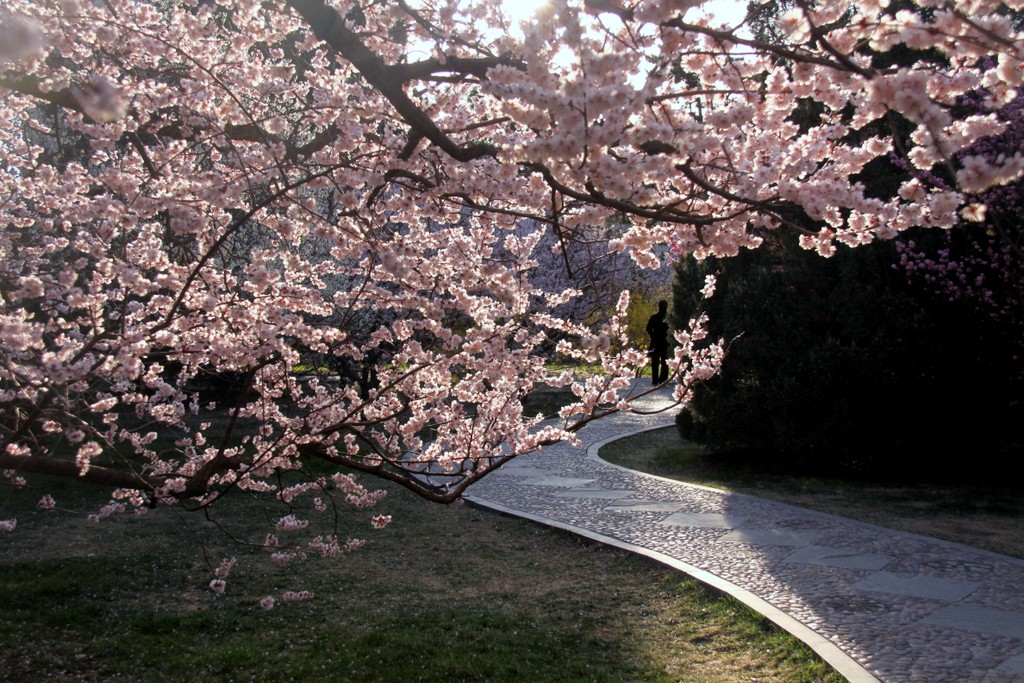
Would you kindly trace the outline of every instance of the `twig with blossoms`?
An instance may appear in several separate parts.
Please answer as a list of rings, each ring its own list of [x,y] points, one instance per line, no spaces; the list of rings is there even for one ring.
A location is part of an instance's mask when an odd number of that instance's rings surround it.
[[[892,12],[876,0],[801,5],[783,17],[784,41],[759,41],[706,20],[704,3],[645,2],[615,9],[616,22],[603,21],[608,4],[570,0],[550,5],[548,17],[512,35],[500,4],[451,0],[443,9],[364,2],[356,19],[326,0],[293,0],[224,13],[214,6],[123,0],[114,25],[105,3],[17,3],[0,11],[0,224],[0,465],[12,483],[41,472],[114,489],[113,500],[94,517],[164,505],[210,515],[224,496],[245,493],[271,501],[296,544],[275,551],[291,558],[335,547],[313,519],[378,502],[370,491],[337,492],[304,469],[304,460],[389,479],[431,500],[449,502],[504,461],[574,434],[592,420],[632,406],[622,393],[643,356],[624,342],[623,312],[592,326],[568,318],[575,292],[540,287],[539,229],[558,229],[548,241],[589,243],[653,268],[663,244],[679,255],[728,256],[759,245],[763,230],[792,229],[789,211],[802,211],[815,226],[803,243],[827,256],[837,241],[854,246],[917,226],[952,228],[962,220],[965,189],[980,195],[987,183],[1012,182],[1022,167],[1016,155],[959,154],[1004,125],[991,111],[1012,101],[1022,84],[1022,34],[999,1],[948,0],[920,12]],[[945,186],[908,182],[894,198],[874,198],[856,181],[872,161],[897,149],[919,172],[939,175],[950,160],[960,161]],[[723,343],[706,345],[699,316],[682,335],[672,365],[680,401],[721,362]],[[571,388],[577,398],[556,428],[524,413],[523,400],[539,381]],[[600,362],[606,376],[584,380],[550,374],[544,364],[554,344],[563,355]],[[905,47],[941,58],[877,70],[864,46],[880,59]],[[898,115],[911,131],[903,139],[884,131],[866,140],[862,130]],[[989,110],[956,119],[954,104],[981,92]],[[817,126],[794,124],[808,103],[821,112]],[[218,397],[208,377],[239,379]],[[431,43],[436,54],[422,60],[409,46]],[[408,26],[408,43],[392,40],[395,22]],[[682,70],[694,78],[683,90],[671,75]],[[95,49],[116,24],[118,36]]]

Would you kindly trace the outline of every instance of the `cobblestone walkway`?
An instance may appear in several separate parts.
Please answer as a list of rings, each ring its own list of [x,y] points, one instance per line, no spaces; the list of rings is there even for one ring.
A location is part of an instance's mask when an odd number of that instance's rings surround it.
[[[851,682],[907,683],[1024,682],[1024,561],[948,542],[892,530],[745,495],[725,493],[639,473],[606,463],[596,456],[600,445],[630,434],[672,424],[674,411],[653,415],[623,414],[594,423],[581,432],[584,447],[560,445],[517,459],[473,486],[467,498],[476,504],[557,527],[657,559],[733,595],[804,640]],[[643,399],[642,407],[649,409],[667,403],[667,393]]]

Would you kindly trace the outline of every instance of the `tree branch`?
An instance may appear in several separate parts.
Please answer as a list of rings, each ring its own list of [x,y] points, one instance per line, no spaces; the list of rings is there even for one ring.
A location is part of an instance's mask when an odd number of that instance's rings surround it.
[[[345,26],[344,20],[334,8],[330,7],[321,0],[289,0],[288,4],[305,20],[315,35],[352,64],[374,88],[382,94],[408,124],[455,160],[465,162],[484,157],[494,157],[498,150],[492,145],[485,143],[474,143],[464,146],[457,143],[441,131],[432,119],[411,100],[405,92],[402,68],[389,66],[382,59],[363,44],[357,36]]]
[[[152,492],[164,485],[165,481],[161,478],[142,475],[136,472],[96,466],[91,466],[84,474],[80,474],[80,468],[75,462],[42,456],[14,456],[0,452],[0,467],[21,472],[43,474],[75,479],[94,484],[118,488],[124,488]]]

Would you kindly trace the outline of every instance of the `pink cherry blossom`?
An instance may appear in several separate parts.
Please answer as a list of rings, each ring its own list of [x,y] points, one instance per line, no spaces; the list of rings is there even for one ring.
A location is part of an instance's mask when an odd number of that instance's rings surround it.
[[[981,222],[985,220],[986,206],[983,204],[974,203],[964,207],[961,211],[961,216],[966,220],[974,222]]]
[[[573,435],[604,414],[631,408],[628,386],[646,357],[629,336],[629,291],[652,292],[679,256],[727,256],[758,247],[769,230],[805,230],[800,243],[824,256],[916,227],[959,229],[962,217],[987,219],[973,197],[1015,184],[1024,170],[1020,149],[964,153],[1008,128],[995,112],[1018,97],[1022,48],[1020,31],[995,0],[952,0],[921,11],[891,12],[877,0],[802,6],[781,15],[777,42],[764,42],[709,18],[712,2],[642,2],[612,18],[584,0],[551,3],[546,19],[513,31],[498,2],[370,3],[339,21],[349,4],[314,0],[202,4],[120,0],[111,3],[9,3],[0,12],[0,283],[0,466],[14,482],[46,473],[111,489],[111,501],[89,519],[167,504],[205,512],[239,492],[266,500],[275,510],[266,543],[273,562],[297,562],[359,547],[333,538],[335,516],[350,509],[382,527],[382,493],[366,482],[379,475],[434,501],[450,503],[503,462]],[[716,371],[725,353],[699,316],[680,332],[671,366],[679,402]],[[911,176],[891,198],[869,195],[859,179],[873,161],[897,155]],[[576,399],[548,423],[524,412],[523,400],[538,383],[567,388]],[[600,366],[596,378],[549,371],[552,359]],[[882,68],[887,52],[909,49],[937,58]],[[968,116],[961,105],[971,96],[985,102]],[[396,24],[406,26],[405,42],[393,39]]]
[[[215,569],[214,574],[217,579],[226,579],[236,562],[235,558],[226,558],[220,562],[219,566]]]
[[[314,598],[315,594],[310,591],[305,590],[301,591],[286,591],[281,594],[280,599],[284,602],[297,602],[310,600]]]
[[[303,529],[309,525],[309,521],[296,518],[294,515],[286,515],[278,520],[274,527],[280,531],[294,531]]]

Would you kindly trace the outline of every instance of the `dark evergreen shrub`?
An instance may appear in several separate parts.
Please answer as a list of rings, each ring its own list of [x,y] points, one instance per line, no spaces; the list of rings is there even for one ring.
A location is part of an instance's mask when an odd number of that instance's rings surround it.
[[[765,246],[730,259],[682,262],[678,267],[675,306],[678,325],[692,314],[705,273],[720,271],[718,292],[709,304],[712,334],[734,340],[721,375],[697,389],[693,403],[676,422],[681,434],[724,457],[755,458],[774,468],[808,471],[884,472],[896,476],[937,470],[945,457],[992,458],[1005,446],[1013,399],[1007,392],[1006,370],[990,360],[983,335],[947,310],[931,309],[916,298],[901,274],[893,269],[895,249],[889,242],[838,251],[830,260],[799,248],[792,233],[773,234]]]

